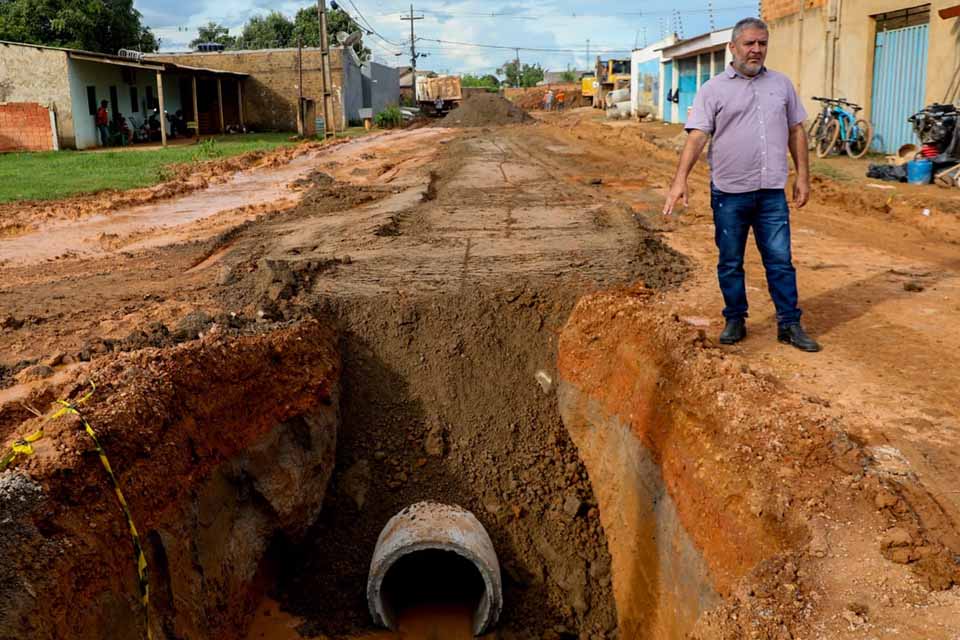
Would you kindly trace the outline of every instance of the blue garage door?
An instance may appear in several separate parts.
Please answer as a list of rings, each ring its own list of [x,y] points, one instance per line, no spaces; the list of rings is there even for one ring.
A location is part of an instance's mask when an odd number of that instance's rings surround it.
[[[688,107],[692,107],[697,90],[697,57],[692,57],[679,60],[679,89],[678,118],[680,123],[686,123]]]
[[[893,154],[903,144],[918,143],[907,119],[924,107],[927,72],[929,25],[924,24],[877,32],[876,38],[871,119],[875,129],[873,149],[879,152]]]

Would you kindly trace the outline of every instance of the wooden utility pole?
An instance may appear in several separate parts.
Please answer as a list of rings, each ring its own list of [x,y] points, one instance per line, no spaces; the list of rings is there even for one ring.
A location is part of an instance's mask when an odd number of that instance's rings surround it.
[[[302,40],[298,35],[297,42],[298,54],[297,58],[298,70],[298,94],[297,111],[296,115],[297,119],[297,131],[299,136],[303,138],[305,130],[303,116],[303,78],[302,55]]]
[[[322,87],[321,85],[324,120],[324,137],[336,136],[336,127],[334,121],[334,107],[332,99],[332,74],[330,62],[329,39],[327,31],[326,6],[325,0],[318,0],[317,4],[321,53],[321,71]]]

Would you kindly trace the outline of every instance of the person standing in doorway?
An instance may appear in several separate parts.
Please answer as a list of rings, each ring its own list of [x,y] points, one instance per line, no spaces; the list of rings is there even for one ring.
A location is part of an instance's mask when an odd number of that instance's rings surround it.
[[[711,204],[714,216],[716,242],[719,252],[718,277],[725,304],[723,314],[727,322],[718,340],[723,344],[734,344],[745,338],[748,309],[743,262],[748,233],[751,227],[765,268],[768,288],[776,308],[779,341],[811,353],[822,349],[801,327],[796,273],[792,260],[788,202],[785,191],[789,174],[787,152],[792,156],[797,174],[792,193],[793,206],[800,208],[808,202],[810,191],[808,146],[803,124],[807,115],[789,78],[765,67],[769,31],[764,21],[749,17],[736,23],[729,46],[734,60],[725,72],[706,82],[697,93],[691,114],[685,126],[688,136],[662,213],[671,215],[679,201],[688,204],[688,176],[712,136],[708,157],[711,170]]]
[[[108,101],[102,100],[95,116],[96,127],[100,137],[101,145],[105,147],[108,146],[109,140],[109,122]]]

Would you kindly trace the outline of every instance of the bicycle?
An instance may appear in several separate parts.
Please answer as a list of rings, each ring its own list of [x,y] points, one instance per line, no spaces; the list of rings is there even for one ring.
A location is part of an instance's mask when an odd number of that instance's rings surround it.
[[[824,158],[834,151],[839,152],[845,150],[848,156],[855,159],[863,157],[869,149],[873,135],[872,125],[864,119],[856,118],[856,114],[863,109],[860,106],[842,99],[815,98],[813,99],[825,103],[824,111],[827,115],[820,114],[817,119],[822,123],[817,133],[816,144],[816,153],[819,158]],[[848,111],[843,107],[848,107],[852,112]]]
[[[808,129],[807,133],[808,145],[808,150],[815,151],[819,139],[825,134],[827,126],[832,118],[830,105],[833,101],[827,98],[813,97],[813,100],[824,103],[820,112]]]

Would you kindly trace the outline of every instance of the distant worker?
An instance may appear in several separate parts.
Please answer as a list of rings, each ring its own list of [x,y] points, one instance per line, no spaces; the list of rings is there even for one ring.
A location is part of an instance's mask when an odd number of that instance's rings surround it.
[[[553,107],[554,99],[554,94],[552,89],[548,89],[548,90],[544,97],[544,107],[546,111],[552,111]]]
[[[764,66],[770,33],[764,21],[749,17],[736,23],[729,46],[734,60],[725,72],[706,82],[696,94],[693,108],[685,126],[688,136],[662,213],[670,216],[679,200],[688,203],[688,177],[710,137],[711,197],[717,246],[719,251],[718,277],[725,304],[726,326],[718,338],[721,344],[735,344],[746,337],[747,298],[743,265],[746,242],[751,226],[765,268],[769,291],[776,308],[779,341],[811,353],[822,349],[802,328],[795,268],[792,264],[789,209],[785,191],[788,175],[787,150],[793,158],[797,173],[792,195],[794,205],[800,209],[808,202],[810,190],[808,145],[803,123],[807,115],[789,78]]]
[[[96,113],[95,119],[96,127],[100,138],[101,146],[107,147],[109,143],[109,125],[110,119],[108,109],[108,101],[102,100],[99,108]]]
[[[559,89],[556,95],[557,109],[562,112],[564,110],[566,97],[565,91],[563,89]]]

